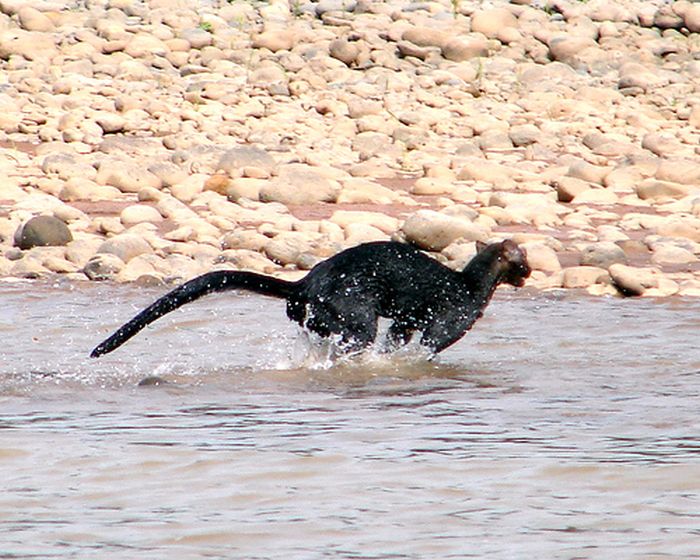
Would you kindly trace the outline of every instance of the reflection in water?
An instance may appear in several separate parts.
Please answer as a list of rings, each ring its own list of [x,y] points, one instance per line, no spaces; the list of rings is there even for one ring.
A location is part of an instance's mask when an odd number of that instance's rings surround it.
[[[0,288],[3,305],[0,333],[7,343],[0,348],[0,557],[79,558],[445,558],[526,558],[698,557],[700,476],[698,401],[700,390],[700,353],[696,341],[700,304],[501,294],[466,339],[431,361],[420,355],[376,356],[330,365],[323,359],[312,360],[296,328],[284,321],[283,303],[259,297],[233,294],[208,298],[162,319],[118,351],[98,361],[85,357],[94,344],[157,294],[123,286],[27,287],[9,284]],[[163,383],[139,387],[139,381],[156,375]]]

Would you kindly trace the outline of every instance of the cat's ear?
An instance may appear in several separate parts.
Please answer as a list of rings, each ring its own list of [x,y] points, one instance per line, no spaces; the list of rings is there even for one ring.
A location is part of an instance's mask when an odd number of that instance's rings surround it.
[[[474,243],[476,244],[476,249],[477,253],[481,253],[487,246],[487,243],[478,240]]]

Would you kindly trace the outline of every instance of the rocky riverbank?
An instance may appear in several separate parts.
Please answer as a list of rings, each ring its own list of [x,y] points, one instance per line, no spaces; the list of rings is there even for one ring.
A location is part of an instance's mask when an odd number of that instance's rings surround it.
[[[77,280],[176,282],[221,266],[294,277],[345,247],[369,240],[396,238],[416,243],[451,266],[461,266],[473,255],[475,242],[511,237],[526,247],[534,270],[528,285],[539,289],[580,288],[595,294],[700,296],[700,4],[686,1],[401,1],[378,2],[345,0],[245,2],[172,0],[0,0],[0,276],[36,278],[54,274]]]

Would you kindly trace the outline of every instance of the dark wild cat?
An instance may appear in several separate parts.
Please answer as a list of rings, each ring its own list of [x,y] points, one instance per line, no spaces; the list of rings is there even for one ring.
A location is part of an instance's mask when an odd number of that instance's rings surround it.
[[[390,319],[385,348],[390,352],[408,343],[416,332],[420,332],[420,343],[434,353],[440,352],[461,338],[482,315],[496,288],[501,282],[521,287],[531,271],[525,251],[509,240],[487,245],[480,244],[478,253],[462,271],[454,271],[409,245],[396,242],[377,242],[360,245],[341,252],[317,265],[302,280],[291,282],[246,271],[214,271],[195,278],[174,289],[142,311],[94,349],[90,356],[97,357],[113,351],[149,324],[170,311],[210,293],[236,289],[245,289],[265,295],[287,299],[287,317],[323,338],[338,336],[341,350],[348,353],[365,349],[375,341],[379,317]]]

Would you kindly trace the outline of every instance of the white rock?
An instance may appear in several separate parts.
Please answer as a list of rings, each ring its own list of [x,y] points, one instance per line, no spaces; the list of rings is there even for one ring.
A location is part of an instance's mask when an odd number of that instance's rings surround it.
[[[301,164],[291,164],[280,167],[278,177],[262,186],[259,193],[260,200],[266,202],[280,202],[284,204],[311,204],[321,202],[334,202],[337,198],[341,188],[338,182],[327,178],[316,168]]]
[[[96,180],[97,184],[114,186],[123,192],[130,193],[138,193],[142,188],[150,187],[158,189],[162,187],[161,180],[155,175],[147,170],[144,166],[134,162],[121,161],[109,159],[102,161],[99,167]]]
[[[379,212],[338,210],[334,212],[329,221],[345,229],[352,224],[363,224],[368,225],[379,230],[385,234],[391,235],[399,229],[400,224],[400,220]]]
[[[552,248],[541,242],[528,242],[519,245],[526,251],[528,262],[533,270],[539,270],[550,273],[558,272],[562,269],[557,254]]]
[[[564,269],[563,273],[562,286],[569,289],[578,288],[586,288],[594,284],[602,282],[609,278],[608,273],[605,269],[592,266],[577,266]]]
[[[152,252],[152,248],[149,243],[139,236],[126,233],[111,238],[105,241],[98,249],[97,253],[107,253],[115,255],[121,259],[124,263],[139,255]]]
[[[124,262],[116,255],[109,253],[97,254],[90,258],[83,268],[84,274],[91,280],[108,280],[114,278],[124,266]]]
[[[609,272],[612,279],[613,283],[623,295],[634,296],[642,295],[646,290],[658,287],[659,283],[658,271],[650,268],[642,268],[629,266],[622,264],[614,264],[609,267]]]
[[[381,230],[368,224],[360,223],[350,223],[345,228],[345,232],[346,236],[345,241],[346,245],[351,246],[358,245],[362,243],[377,241],[385,241],[389,239],[389,236]]]
[[[651,262],[658,265],[671,264],[684,264],[696,262],[698,260],[692,252],[685,248],[663,243],[665,244],[660,244],[655,247],[651,258]]]
[[[414,184],[411,186],[410,193],[417,195],[440,195],[452,193],[455,189],[455,185],[451,180],[447,179],[427,177],[423,177],[416,180]]]
[[[461,239],[468,241],[479,241],[486,242],[491,233],[484,227],[468,220],[450,216],[430,210],[419,210],[407,218],[401,228],[407,240],[426,250],[440,251],[456,240]]]
[[[364,203],[375,204],[390,204],[396,202],[400,196],[400,194],[370,179],[362,178],[351,178],[342,182],[342,189],[337,198],[336,202],[340,204],[348,203],[353,204],[360,204]]]
[[[144,222],[150,222],[155,223],[162,222],[163,218],[159,211],[154,207],[142,204],[136,204],[124,208],[120,215],[121,222],[127,227],[133,225]]]

